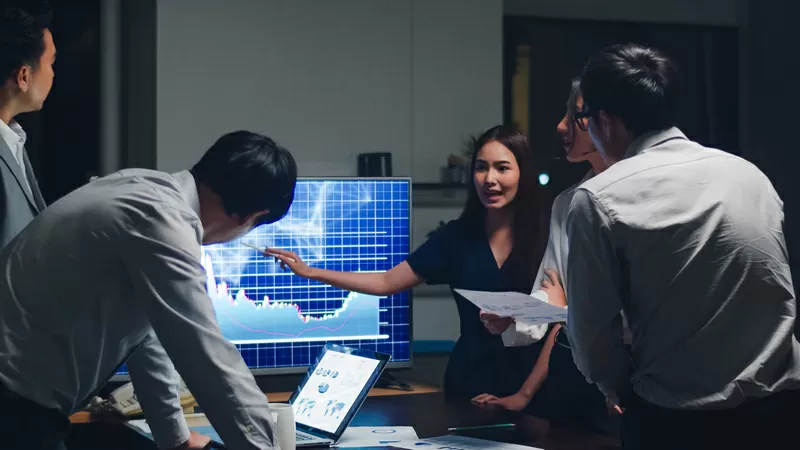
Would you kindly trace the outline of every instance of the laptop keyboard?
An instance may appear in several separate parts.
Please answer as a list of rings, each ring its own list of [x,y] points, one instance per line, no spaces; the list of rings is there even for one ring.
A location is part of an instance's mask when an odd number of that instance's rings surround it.
[[[315,439],[315,437],[304,433],[298,432],[296,432],[296,441],[309,441]]]

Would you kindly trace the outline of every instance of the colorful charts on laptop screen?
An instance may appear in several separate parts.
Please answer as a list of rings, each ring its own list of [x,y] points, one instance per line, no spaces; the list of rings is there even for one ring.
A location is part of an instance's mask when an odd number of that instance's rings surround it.
[[[328,351],[324,355],[293,403],[296,421],[315,428],[334,433],[346,416],[380,361],[350,354]]]

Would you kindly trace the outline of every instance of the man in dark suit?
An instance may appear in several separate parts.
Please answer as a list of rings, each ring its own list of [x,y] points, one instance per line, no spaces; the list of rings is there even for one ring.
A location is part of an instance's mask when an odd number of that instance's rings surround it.
[[[0,248],[4,247],[46,206],[25,149],[26,133],[14,119],[18,114],[40,110],[51,89],[54,76],[53,66],[56,52],[52,34],[49,29],[52,14],[47,2],[32,0],[3,0],[0,7]]]

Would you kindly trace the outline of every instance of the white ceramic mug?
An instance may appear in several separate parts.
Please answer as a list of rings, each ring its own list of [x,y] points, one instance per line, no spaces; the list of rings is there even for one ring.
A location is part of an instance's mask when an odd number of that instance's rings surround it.
[[[272,403],[269,405],[271,413],[276,424],[275,436],[276,436],[278,445],[281,450],[296,450],[296,426],[294,413],[292,405],[288,404]]]

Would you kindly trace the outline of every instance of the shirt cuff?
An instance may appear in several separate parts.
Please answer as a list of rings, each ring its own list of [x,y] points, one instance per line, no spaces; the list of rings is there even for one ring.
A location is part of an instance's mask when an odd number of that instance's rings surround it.
[[[516,322],[511,324],[507,330],[501,334],[501,336],[504,346],[508,347],[525,346],[537,342],[543,338],[547,329],[547,325],[539,325],[533,326],[522,323]]]
[[[158,421],[157,423],[148,423],[154,440],[160,449],[172,449],[181,445],[190,439],[190,431],[182,411],[179,411],[171,416]]]
[[[505,347],[513,347],[530,345],[539,341],[546,336],[548,325],[529,325],[523,322],[515,322],[501,334],[502,341]],[[539,290],[531,294],[532,297],[545,302],[549,300],[546,292]]]

